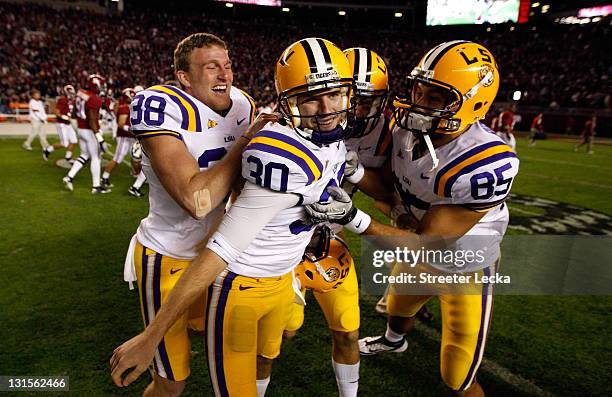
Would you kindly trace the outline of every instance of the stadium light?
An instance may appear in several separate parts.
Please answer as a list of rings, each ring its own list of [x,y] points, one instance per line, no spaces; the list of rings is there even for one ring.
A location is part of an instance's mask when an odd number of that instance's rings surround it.
[[[225,5],[227,8],[231,8],[235,6],[231,3],[225,3]]]
[[[547,13],[550,7],[550,5],[545,5],[543,6],[542,7],[541,12],[543,13]]]
[[[284,12],[288,12],[286,13],[290,12],[290,9],[287,7],[283,7],[282,10]]]
[[[510,28],[510,31],[514,31],[515,29],[514,25],[513,27],[512,25]]]
[[[404,15],[400,12],[395,12],[394,16],[397,18],[400,18]]]
[[[536,8],[540,6],[540,3],[539,2],[536,2],[532,3],[531,7],[534,8]]]
[[[520,100],[522,94],[521,91],[514,91],[513,95],[512,97],[514,101],[516,101]]]
[[[340,10],[339,12],[338,10],[338,15],[343,16],[347,15],[346,14],[346,11]]]
[[[491,30],[491,27],[487,27],[486,30],[488,32],[492,31]]]

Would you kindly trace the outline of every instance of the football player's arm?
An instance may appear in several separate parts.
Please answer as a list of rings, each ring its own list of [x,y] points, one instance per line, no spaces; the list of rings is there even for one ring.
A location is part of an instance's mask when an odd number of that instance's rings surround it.
[[[95,133],[98,133],[102,131],[100,131],[98,126],[97,125],[99,118],[99,109],[90,108],[86,110],[87,112],[87,119],[89,124],[89,128]]]
[[[118,117],[118,129],[123,130],[129,133],[130,125],[127,121],[128,121],[128,115],[126,114],[119,114]]]
[[[155,174],[172,198],[195,219],[201,219],[224,200],[237,179],[241,169],[241,157],[244,147],[249,143],[250,137],[268,123],[278,121],[278,115],[268,114],[260,114],[246,132],[233,146],[227,155],[218,163],[206,170],[200,171],[198,163],[188,151],[183,143],[173,137],[162,135],[140,140],[145,152],[150,159]]]
[[[359,189],[361,191],[370,197],[378,201],[388,202],[392,202],[393,198],[394,185],[392,179],[391,162],[390,158],[379,168],[365,168],[363,177],[356,185]]]
[[[119,387],[128,386],[146,369],[153,357],[156,348],[166,332],[189,307],[212,283],[229,262],[235,259],[244,251],[259,232],[280,210],[297,205],[299,199],[298,195],[275,192],[247,182],[240,196],[224,217],[218,231],[214,233],[206,247],[184,272],[153,320],[143,332],[123,344],[114,351],[110,361],[113,381]],[[135,368],[124,378],[122,373],[131,368]]]

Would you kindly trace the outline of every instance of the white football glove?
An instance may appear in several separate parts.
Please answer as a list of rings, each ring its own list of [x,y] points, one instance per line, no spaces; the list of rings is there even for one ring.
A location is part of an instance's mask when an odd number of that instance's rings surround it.
[[[353,184],[358,184],[361,180],[365,174],[365,170],[359,161],[358,154],[354,151],[347,151],[345,158],[345,166],[344,179],[349,182]]]
[[[350,196],[341,188],[335,186],[331,186],[326,189],[330,196],[331,201],[324,203],[314,203],[306,206],[305,210],[313,223],[327,222],[336,223],[343,225],[352,232],[359,234],[363,233],[367,229],[371,222],[371,216],[354,207]]]

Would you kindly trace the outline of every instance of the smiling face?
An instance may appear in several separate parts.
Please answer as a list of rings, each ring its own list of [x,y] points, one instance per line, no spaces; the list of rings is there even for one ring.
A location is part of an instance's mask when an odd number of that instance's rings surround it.
[[[316,92],[302,94],[297,97],[297,107],[301,117],[300,126],[311,130],[330,131],[336,128],[343,120],[347,116],[341,111],[346,109],[346,94],[343,88],[334,88]]]
[[[230,94],[230,90],[233,80],[232,64],[226,49],[220,46],[212,45],[193,49],[189,56],[189,70],[186,71],[182,70],[177,71],[177,77],[188,93],[195,97],[215,111],[220,112],[229,108],[231,104]]]

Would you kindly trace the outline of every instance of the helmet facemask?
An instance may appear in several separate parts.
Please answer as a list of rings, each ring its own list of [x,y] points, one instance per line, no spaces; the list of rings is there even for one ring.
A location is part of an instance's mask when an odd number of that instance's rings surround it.
[[[307,85],[293,90],[285,94],[279,95],[279,109],[283,115],[299,135],[309,140],[318,145],[325,145],[342,140],[347,138],[348,131],[347,126],[351,123],[354,118],[354,106],[351,106],[351,97],[352,91],[350,82],[345,82],[340,80],[313,85]],[[300,107],[304,102],[304,98],[320,95],[334,95],[333,89],[338,89],[339,110],[322,114],[307,115],[300,112]],[[340,116],[335,126],[327,126],[328,118],[336,118]]]
[[[359,89],[359,83],[356,82],[357,87],[352,98],[352,105],[355,109],[355,115],[353,123],[350,126],[349,138],[359,138],[367,135],[373,131],[383,113],[387,103],[388,94],[388,90],[371,91]]]

